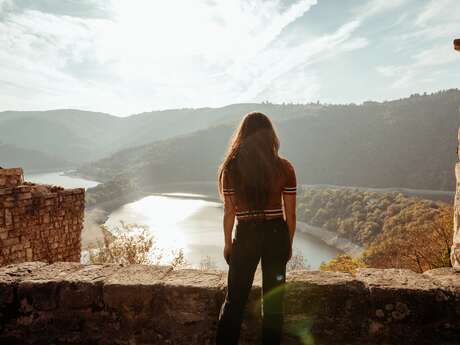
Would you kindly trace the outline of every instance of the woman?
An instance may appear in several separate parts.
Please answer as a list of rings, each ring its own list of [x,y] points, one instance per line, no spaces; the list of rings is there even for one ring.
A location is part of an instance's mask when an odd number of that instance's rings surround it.
[[[219,192],[224,203],[224,213],[223,222],[225,243],[223,256],[229,265],[227,294],[219,315],[216,339],[217,344],[238,344],[243,314],[258,263],[261,259],[262,273],[262,314],[262,344],[280,344],[283,318],[284,292],[286,265],[292,254],[292,245],[296,223],[296,177],[294,169],[289,161],[279,156],[279,141],[269,117],[261,113],[253,112],[245,116],[235,133],[226,156],[219,170]],[[235,236],[232,242],[232,232],[236,216],[237,222]]]

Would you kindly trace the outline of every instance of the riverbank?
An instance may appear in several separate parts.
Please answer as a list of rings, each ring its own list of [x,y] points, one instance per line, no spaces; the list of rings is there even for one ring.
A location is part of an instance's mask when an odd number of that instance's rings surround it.
[[[364,248],[356,244],[345,238],[341,237],[334,232],[315,226],[309,224],[301,221],[297,221],[297,231],[308,234],[320,240],[326,244],[339,250],[345,253],[348,253],[354,256],[359,256],[364,250]]]

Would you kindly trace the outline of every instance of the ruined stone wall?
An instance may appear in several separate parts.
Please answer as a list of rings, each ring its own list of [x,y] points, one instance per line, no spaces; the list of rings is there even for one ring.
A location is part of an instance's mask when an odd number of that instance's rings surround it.
[[[168,266],[120,265],[84,265],[77,263],[55,263],[50,265],[38,262],[32,262],[0,267],[0,344],[77,344],[198,345],[213,344],[219,310],[225,296],[226,272],[204,271],[190,269],[171,271]],[[392,269],[361,269],[356,275],[318,271],[295,271],[287,275],[285,307],[284,344],[347,345],[460,344],[460,276],[449,267],[419,274],[408,270]],[[260,306],[261,282],[256,280],[251,292],[242,331],[242,344],[260,344]]]
[[[81,246],[80,239],[83,226],[84,208],[84,188],[66,190],[61,187],[34,184],[23,181],[23,171],[19,168],[14,169],[0,169],[0,264],[17,263],[28,261],[45,261],[49,262],[62,261],[80,261]]]

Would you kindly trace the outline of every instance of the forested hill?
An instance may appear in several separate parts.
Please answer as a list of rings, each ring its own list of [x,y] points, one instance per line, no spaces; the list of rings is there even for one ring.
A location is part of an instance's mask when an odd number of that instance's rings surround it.
[[[460,90],[448,90],[429,95],[415,95],[404,99],[380,103],[376,102],[367,102],[362,105],[328,105],[306,111],[283,121],[276,121],[281,143],[282,154],[292,161],[296,169],[299,184],[327,184],[378,187],[400,187],[443,190],[453,190],[455,185],[453,171],[456,158],[457,132],[459,121]],[[79,172],[106,180],[118,175],[132,176],[138,183],[155,184],[174,182],[212,180],[216,179],[216,169],[222,158],[234,127],[233,125],[220,125],[188,134],[121,151],[105,159],[83,166]],[[297,106],[285,105],[286,112]]]
[[[103,158],[120,150],[149,143],[221,124],[235,124],[243,114],[256,109],[270,114],[274,120],[279,121],[315,113],[322,106],[317,104],[295,105],[286,106],[266,103],[262,104],[245,103],[225,106],[220,108],[174,109],[136,114],[122,118],[103,113],[69,109],[64,109],[45,111],[8,111],[0,112],[0,139],[3,143],[27,150],[34,150],[46,155],[70,162],[73,166]],[[33,159],[25,161],[27,165],[35,167],[37,162]],[[6,161],[0,155],[0,165],[8,165]],[[23,163],[23,160],[12,161],[16,164]]]
[[[327,265],[334,270],[346,267],[346,264],[363,264],[375,268],[403,268],[421,272],[434,268],[450,266],[449,253],[452,242],[453,217],[451,204],[404,196],[399,193],[388,193],[361,191],[349,188],[307,187],[298,191],[298,218],[305,222],[333,232],[365,248],[364,253],[356,260],[349,261],[344,257],[338,257]]]

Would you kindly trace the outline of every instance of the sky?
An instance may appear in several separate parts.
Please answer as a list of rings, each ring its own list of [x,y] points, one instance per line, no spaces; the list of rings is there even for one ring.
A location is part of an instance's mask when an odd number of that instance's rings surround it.
[[[369,100],[381,101],[406,97],[412,94],[460,87],[460,55],[453,50],[452,39],[460,36],[460,0],[105,0],[0,0],[0,110],[42,110],[68,108],[105,112],[120,116],[155,110],[179,108],[216,107],[243,102],[304,103],[319,101],[323,103],[359,103]]]

